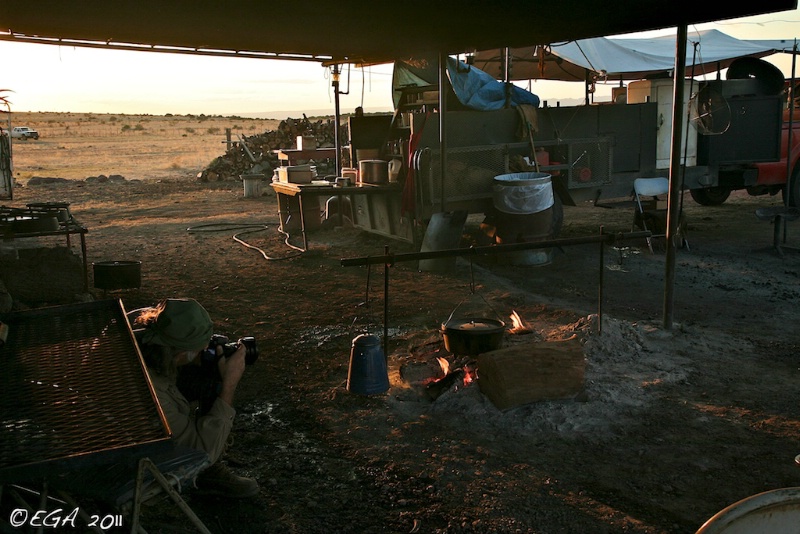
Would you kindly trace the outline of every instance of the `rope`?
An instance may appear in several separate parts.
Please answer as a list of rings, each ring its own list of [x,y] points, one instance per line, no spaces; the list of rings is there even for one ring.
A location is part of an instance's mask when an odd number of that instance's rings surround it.
[[[232,239],[245,247],[259,252],[265,260],[272,261],[286,260],[300,256],[304,251],[300,248],[289,243],[290,235],[282,230],[277,230],[285,237],[284,241],[285,245],[299,253],[281,257],[271,257],[265,251],[260,248],[248,243],[238,236],[263,231],[267,229],[269,225],[263,224],[216,223],[210,223],[187,228],[187,232],[214,232],[234,230],[243,230],[232,235]]]

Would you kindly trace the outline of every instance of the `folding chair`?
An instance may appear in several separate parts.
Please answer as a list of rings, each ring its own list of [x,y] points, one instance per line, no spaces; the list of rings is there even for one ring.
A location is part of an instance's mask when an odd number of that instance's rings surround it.
[[[634,227],[639,226],[646,231],[651,231],[655,230],[656,223],[661,213],[666,214],[665,210],[657,210],[657,204],[659,195],[667,195],[669,191],[669,180],[666,178],[659,177],[657,178],[643,178],[635,179],[633,185],[636,208],[634,216]],[[666,217],[664,217],[664,222],[658,225],[663,227],[663,234],[659,233],[646,238],[647,244],[651,253],[653,254],[652,237],[664,237],[666,234]],[[681,245],[688,249],[688,242],[683,235],[683,223],[681,214],[681,222],[679,230]],[[647,220],[651,220],[651,230],[647,226]]]

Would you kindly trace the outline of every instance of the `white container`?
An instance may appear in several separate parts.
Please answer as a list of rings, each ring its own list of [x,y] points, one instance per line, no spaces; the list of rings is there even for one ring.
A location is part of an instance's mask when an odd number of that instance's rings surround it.
[[[263,195],[263,184],[264,174],[244,174],[240,176],[243,182],[244,190],[244,198],[257,198]]]
[[[668,169],[670,164],[672,135],[672,106],[674,95],[674,85],[672,79],[660,79],[658,80],[643,80],[629,82],[627,90],[627,104],[654,102],[658,103],[658,125],[656,155],[657,159],[656,168],[661,169]],[[683,121],[681,137],[682,141],[687,143],[686,158],[682,158],[684,165],[696,166],[697,154],[697,131],[693,128],[689,129],[688,121]],[[692,84],[691,80],[685,80],[683,110],[687,107],[691,97],[690,88]],[[693,89],[697,91],[698,85],[695,80]]]

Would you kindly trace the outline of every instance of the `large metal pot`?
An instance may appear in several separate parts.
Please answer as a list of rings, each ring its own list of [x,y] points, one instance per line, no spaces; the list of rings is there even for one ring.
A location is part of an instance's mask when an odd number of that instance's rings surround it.
[[[94,287],[98,289],[108,290],[129,289],[138,289],[141,285],[141,261],[104,261],[104,262],[93,262]]]
[[[388,161],[375,159],[373,160],[363,160],[359,161],[359,178],[362,183],[377,184],[385,184],[389,182],[388,165]]]
[[[499,319],[483,318],[461,318],[459,319],[450,319],[442,325],[441,330],[446,350],[457,355],[476,355],[498,349],[502,344],[505,327],[505,323]]]

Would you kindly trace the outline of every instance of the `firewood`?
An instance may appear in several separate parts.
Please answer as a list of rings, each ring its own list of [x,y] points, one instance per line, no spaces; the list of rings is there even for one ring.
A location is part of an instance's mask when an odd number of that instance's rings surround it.
[[[478,356],[478,384],[482,393],[486,395],[498,409],[504,410],[530,403],[545,400],[568,399],[574,397],[584,389],[585,359],[582,346],[578,340],[572,339],[563,341],[548,341],[521,344],[484,353]]]

